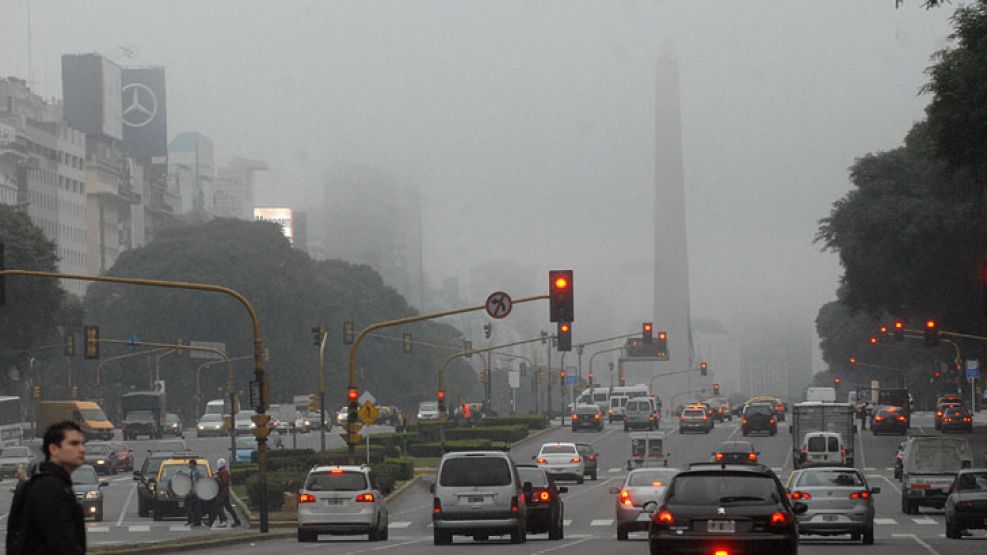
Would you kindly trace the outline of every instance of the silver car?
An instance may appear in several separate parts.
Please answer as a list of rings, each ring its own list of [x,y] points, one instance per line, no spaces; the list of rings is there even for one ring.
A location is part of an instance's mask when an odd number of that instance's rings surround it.
[[[474,540],[483,541],[494,535],[510,534],[512,543],[518,544],[526,541],[527,508],[516,466],[506,453],[498,451],[450,452],[443,456],[439,465],[436,482],[432,487],[434,496],[432,516],[434,540],[435,545],[451,544],[454,535],[472,536]]]
[[[374,474],[368,465],[356,466],[318,466],[309,471],[303,487],[299,493],[297,520],[297,536],[299,542],[316,542],[320,534],[354,535],[368,534],[370,541],[388,540],[388,512]]]
[[[657,412],[656,407],[652,398],[644,397],[630,399],[625,406],[624,425],[624,431],[628,431],[634,429],[643,429],[651,431],[658,429],[660,423]]]
[[[852,468],[834,466],[809,468],[797,470],[790,476],[787,488],[791,501],[804,503],[809,509],[803,514],[797,515],[799,533],[803,535],[833,535],[850,534],[853,541],[860,541],[868,546],[874,542],[874,507],[873,496],[880,492],[880,488],[869,486],[863,474]]]
[[[643,506],[649,502],[659,502],[666,490],[672,479],[679,471],[675,469],[640,468],[629,472],[620,488],[611,488],[609,492],[615,496],[615,511],[617,530],[617,539],[621,541],[627,540],[629,532],[639,530],[647,530],[650,522],[651,513],[643,511]]]
[[[561,479],[575,480],[579,484],[584,483],[585,467],[585,462],[574,443],[547,443],[542,446],[538,454],[534,458],[538,466],[543,469],[556,480]]]

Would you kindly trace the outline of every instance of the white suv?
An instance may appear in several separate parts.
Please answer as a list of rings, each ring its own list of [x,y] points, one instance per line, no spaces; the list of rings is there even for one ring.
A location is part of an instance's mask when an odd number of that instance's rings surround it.
[[[575,480],[579,484],[584,483],[585,464],[574,443],[548,443],[543,445],[535,459],[537,466],[543,469],[556,480],[563,479]]]
[[[369,466],[318,466],[311,469],[299,494],[297,519],[298,525],[297,533],[299,542],[317,541],[320,534],[350,535],[368,534],[370,541],[388,540],[388,513],[374,474]]]

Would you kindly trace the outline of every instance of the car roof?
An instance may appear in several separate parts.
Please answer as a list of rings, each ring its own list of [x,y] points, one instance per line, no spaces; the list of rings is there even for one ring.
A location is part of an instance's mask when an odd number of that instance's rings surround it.
[[[755,449],[752,443],[748,441],[737,440],[735,441],[725,441],[721,442],[719,448],[721,451],[730,450],[738,450],[749,451]]]
[[[676,479],[683,476],[700,475],[713,475],[725,473],[737,475],[742,474],[748,474],[763,475],[766,477],[777,478],[774,472],[769,468],[761,464],[740,464],[718,463],[700,462],[698,463],[691,463],[688,470],[683,470],[676,475]]]
[[[549,442],[548,443],[544,443],[541,447],[543,448],[547,446],[571,446],[575,448],[576,444],[572,442]]]
[[[309,473],[316,472],[330,472],[333,470],[341,470],[345,472],[354,472],[367,473],[372,469],[368,466],[364,465],[319,465],[310,469]]]
[[[444,454],[442,458],[443,460],[447,459],[456,458],[479,457],[483,456],[504,458],[510,461],[511,460],[508,454],[503,451],[463,451],[459,452],[453,452]]]

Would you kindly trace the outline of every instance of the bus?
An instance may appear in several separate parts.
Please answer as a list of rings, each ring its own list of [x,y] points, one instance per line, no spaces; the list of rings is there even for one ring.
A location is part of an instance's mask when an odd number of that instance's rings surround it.
[[[576,397],[575,403],[570,403],[570,411],[578,404],[597,404],[601,409],[604,414],[610,409],[610,397],[620,395],[627,396],[628,399],[640,397],[648,397],[649,393],[648,386],[643,384],[638,385],[609,387],[603,386],[596,386],[585,389]]]
[[[25,425],[21,403],[21,399],[16,396],[0,396],[0,441],[3,447],[20,445],[24,436],[24,429]]]

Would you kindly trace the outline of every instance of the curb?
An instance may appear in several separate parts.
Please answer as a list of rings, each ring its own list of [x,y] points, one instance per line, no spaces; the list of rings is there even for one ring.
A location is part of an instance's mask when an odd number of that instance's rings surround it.
[[[226,536],[204,538],[168,540],[160,542],[114,546],[97,546],[88,549],[88,553],[121,555],[126,554],[145,554],[181,552],[229,545],[277,539],[295,538],[296,532],[292,531],[273,531],[266,534],[255,533],[237,534],[230,534]]]

